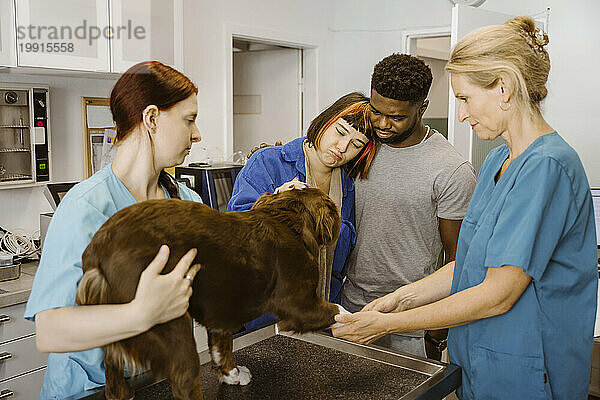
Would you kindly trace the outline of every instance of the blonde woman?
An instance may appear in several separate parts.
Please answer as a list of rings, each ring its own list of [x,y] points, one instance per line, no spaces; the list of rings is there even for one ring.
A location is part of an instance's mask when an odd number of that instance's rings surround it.
[[[502,25],[486,27],[469,34],[456,45],[447,66],[456,98],[460,100],[459,119],[469,123],[479,138],[491,140],[501,136],[507,143],[490,151],[479,173],[476,188],[461,227],[456,260],[429,276],[370,303],[358,314],[335,316],[344,326],[333,330],[334,335],[367,344],[387,333],[421,329],[450,328],[448,345],[451,362],[463,367],[462,386],[456,393],[462,399],[587,399],[598,281],[593,207],[587,179],[578,155],[544,119],[539,104],[547,96],[546,83],[550,67],[549,57],[544,47],[548,42],[548,36],[537,29],[530,18],[518,17]]]

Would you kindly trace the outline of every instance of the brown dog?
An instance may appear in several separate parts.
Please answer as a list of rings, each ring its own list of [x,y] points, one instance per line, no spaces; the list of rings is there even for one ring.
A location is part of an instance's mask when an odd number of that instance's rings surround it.
[[[261,195],[250,211],[222,213],[198,203],[174,199],[144,201],[117,212],[97,232],[83,254],[84,275],[78,287],[77,304],[125,303],[133,300],[141,273],[154,257],[162,243],[170,247],[169,262],[162,272],[167,274],[190,248],[198,248],[194,262],[202,265],[193,282],[193,292],[187,314],[169,322],[155,326],[143,334],[105,346],[106,397],[110,399],[129,399],[134,394],[123,378],[124,365],[132,368],[149,367],[156,377],[168,377],[176,399],[201,399],[198,357],[190,316],[206,327],[212,359],[221,380],[231,384],[247,384],[252,376],[245,367],[237,367],[232,356],[232,333],[238,331],[244,323],[270,312],[280,318],[279,329],[301,332],[322,330],[333,324],[338,307],[319,298],[317,294],[318,270],[317,264],[320,247],[336,242],[340,229],[340,218],[335,205],[323,192],[316,188]]]

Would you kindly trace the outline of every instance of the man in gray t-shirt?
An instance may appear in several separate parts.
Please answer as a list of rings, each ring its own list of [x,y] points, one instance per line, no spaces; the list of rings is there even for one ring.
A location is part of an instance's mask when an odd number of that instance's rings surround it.
[[[348,260],[348,272],[342,291],[341,303],[348,311],[357,312],[368,303],[395,290],[399,287],[421,279],[435,270],[442,248],[445,253],[445,262],[454,261],[460,226],[475,186],[475,175],[472,167],[441,134],[423,124],[422,117],[428,105],[427,95],[432,81],[431,71],[422,61],[409,55],[395,54],[382,60],[375,66],[371,83],[371,119],[379,146],[369,170],[368,179],[355,181],[355,198],[357,243]],[[425,357],[423,332],[407,332],[400,335],[388,335],[375,343]]]

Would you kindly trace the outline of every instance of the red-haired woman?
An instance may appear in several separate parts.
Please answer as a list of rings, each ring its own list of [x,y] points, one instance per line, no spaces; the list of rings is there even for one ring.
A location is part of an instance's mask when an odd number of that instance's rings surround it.
[[[307,132],[307,136],[296,139],[282,146],[262,148],[252,155],[249,161],[239,174],[234,185],[232,197],[228,205],[228,211],[247,211],[264,192],[276,193],[284,190],[301,189],[308,186],[317,187],[330,195],[340,211],[342,223],[340,234],[335,249],[327,249],[321,256],[319,262],[323,270],[331,271],[330,282],[321,282],[322,292],[332,302],[339,303],[342,282],[345,274],[344,266],[346,259],[356,240],[356,233],[354,225],[354,184],[351,178],[358,176],[366,179],[369,166],[375,151],[375,146],[372,138],[368,109],[369,99],[360,93],[353,92],[343,96],[326,109],[311,122]],[[268,314],[245,325],[247,330],[255,329],[274,322],[275,318]]]
[[[143,273],[134,299],[130,303],[109,305],[75,306],[77,285],[82,276],[82,254],[94,234],[103,223],[116,212],[137,202],[150,199],[173,198],[202,202],[198,194],[175,182],[163,169],[180,164],[188,153],[192,144],[201,138],[195,122],[197,114],[197,88],[189,79],[179,72],[158,62],[144,62],[136,65],[123,74],[113,87],[110,98],[111,111],[117,128],[117,148],[114,161],[88,179],[74,186],[64,197],[54,215],[46,237],[42,255],[24,317],[35,322],[38,350],[50,353],[40,399],[61,399],[104,384],[105,380],[102,345],[137,335],[157,324],[179,317],[185,313],[192,290],[190,285],[199,266],[190,266],[197,251],[193,249],[183,256],[173,271],[166,275],[158,275],[169,258],[169,249],[164,245]]]

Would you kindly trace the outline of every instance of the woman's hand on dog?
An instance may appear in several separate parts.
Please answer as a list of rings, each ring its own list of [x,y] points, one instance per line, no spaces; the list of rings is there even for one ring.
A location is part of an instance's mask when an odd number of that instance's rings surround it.
[[[403,311],[409,308],[406,303],[405,305],[403,301],[397,290],[382,297],[378,298],[367,304],[363,307],[361,311],[376,311],[384,313],[397,312]]]
[[[274,193],[276,194],[285,191],[295,189],[304,189],[310,187],[308,184],[299,180],[297,176],[294,179],[283,184],[277,188],[275,189]]]
[[[374,300],[362,308],[362,311],[378,311],[384,313],[394,313],[409,310],[425,303],[421,299],[420,301],[414,290],[411,289],[409,285],[406,286],[402,286],[391,293],[389,293],[384,296]]]
[[[160,274],[167,263],[170,251],[167,245],[162,245],[156,256],[141,274],[133,303],[144,317],[148,329],[157,324],[163,323],[179,317],[187,311],[192,290],[191,284],[201,265],[197,264],[191,265],[197,253],[196,249],[189,250],[179,261],[171,272],[164,275]]]

